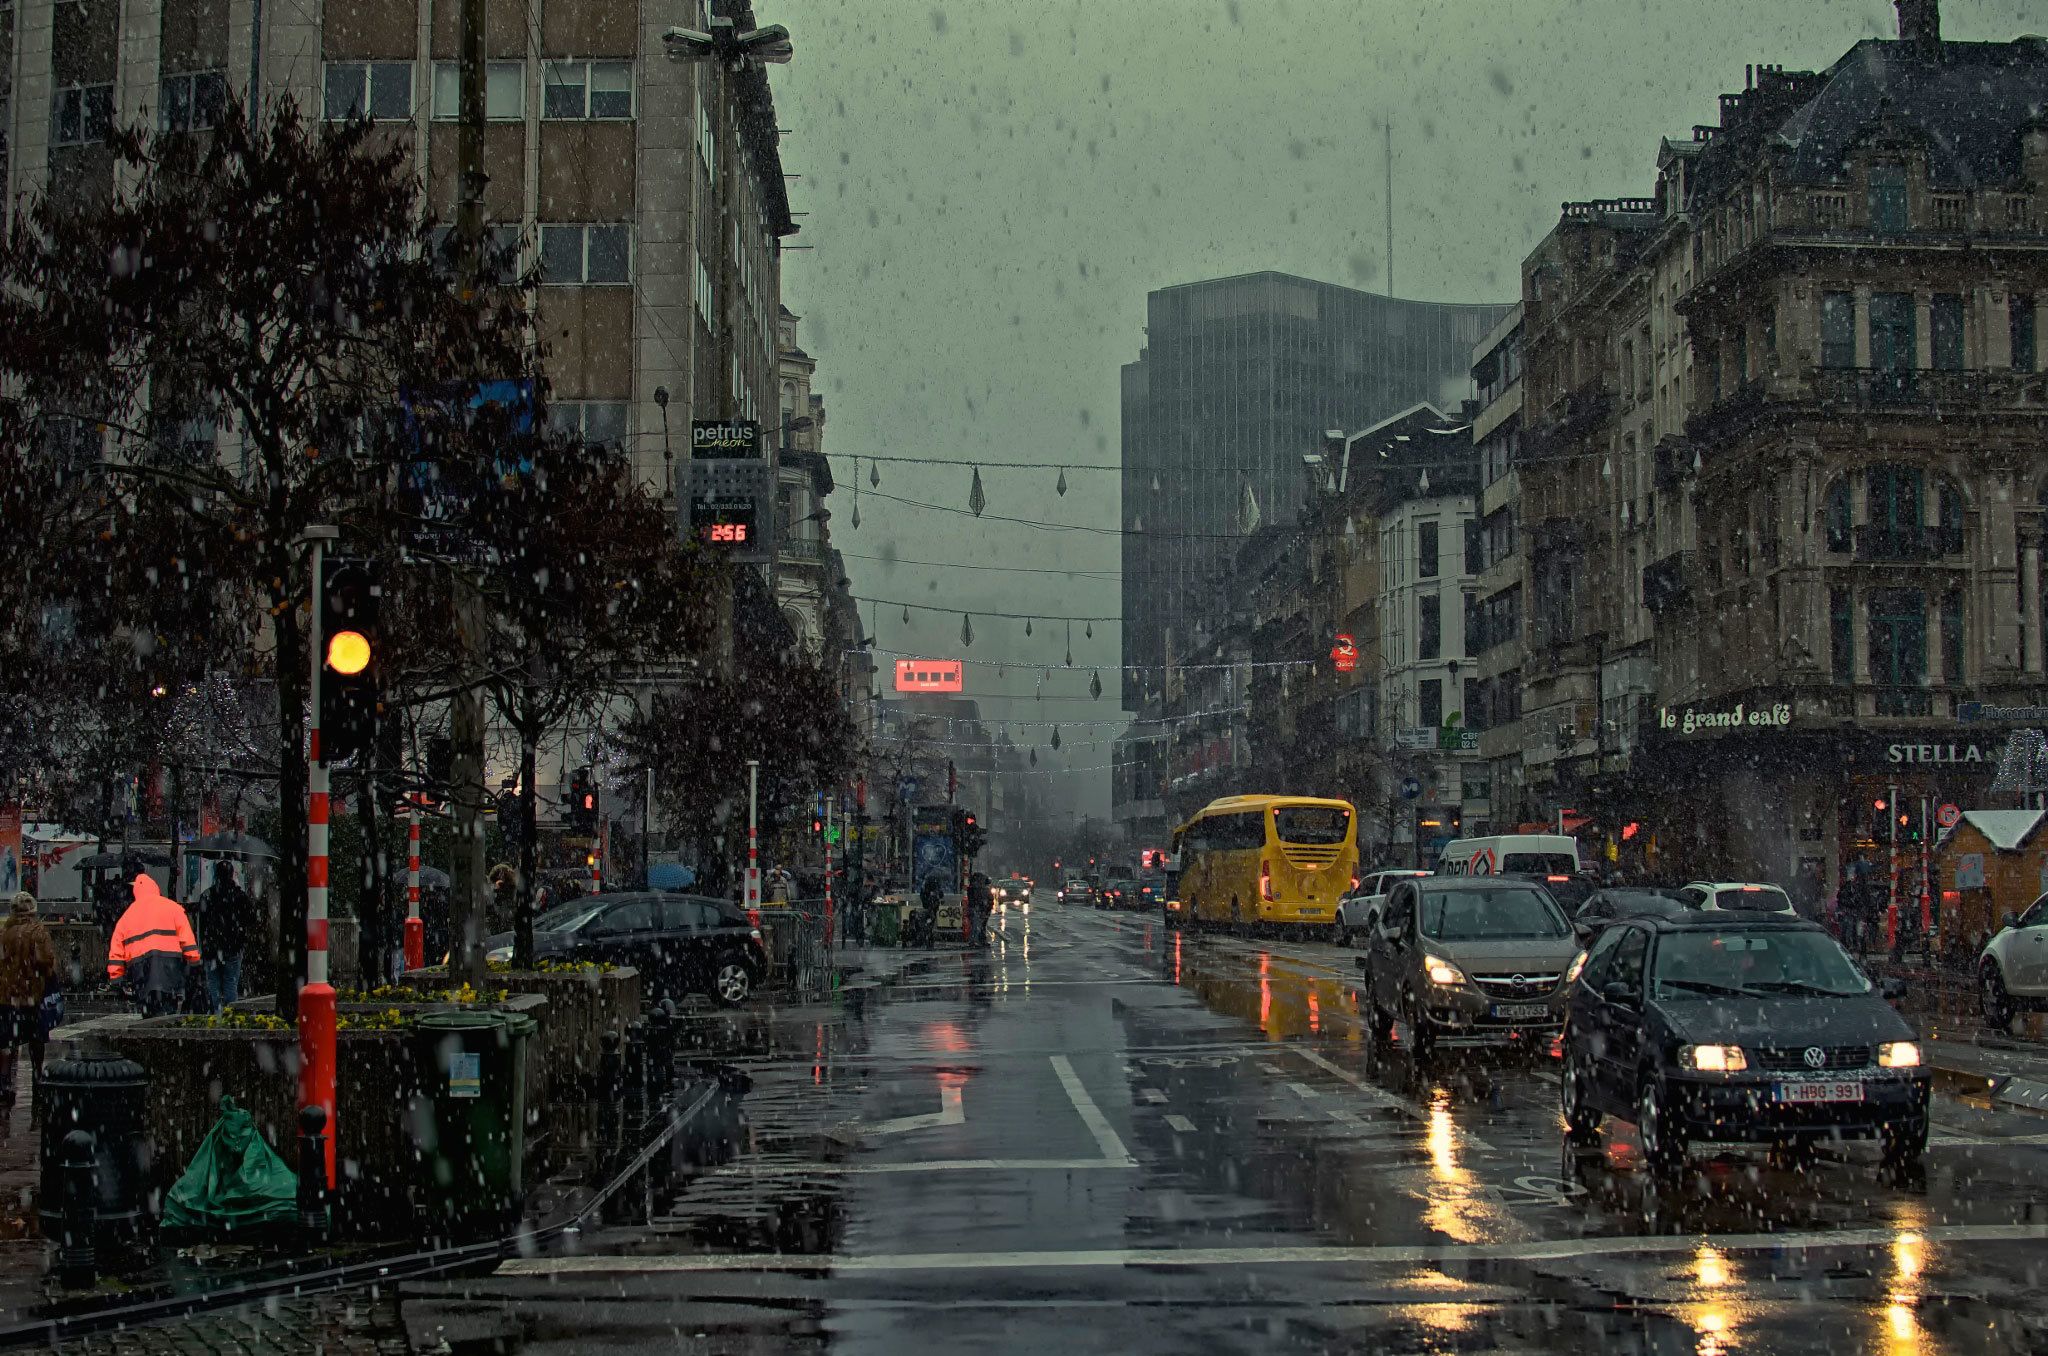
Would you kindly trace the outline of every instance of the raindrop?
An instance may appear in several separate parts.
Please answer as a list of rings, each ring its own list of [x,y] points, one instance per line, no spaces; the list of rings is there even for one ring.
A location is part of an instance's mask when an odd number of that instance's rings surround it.
[[[973,635],[970,616],[963,613],[963,622],[961,636],[963,646],[972,645]]]
[[[1067,485],[1064,468],[1062,467],[1059,473],[1058,479],[1056,483],[1056,493],[1063,497],[1067,491]]]
[[[973,469],[970,493],[968,499],[968,506],[976,516],[980,516],[985,508],[986,501],[978,466]]]

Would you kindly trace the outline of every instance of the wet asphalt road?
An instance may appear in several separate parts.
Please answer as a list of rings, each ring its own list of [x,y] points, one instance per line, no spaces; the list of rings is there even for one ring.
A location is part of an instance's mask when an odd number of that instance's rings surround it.
[[[1657,1192],[1639,1168],[1630,1126],[1610,1122],[1596,1155],[1563,1152],[1549,1052],[1418,1069],[1399,1049],[1375,1049],[1359,1018],[1351,953],[1328,945],[1178,935],[1143,917],[1063,908],[1046,896],[1005,912],[991,953],[918,956],[893,982],[813,1006],[728,1018],[754,1080],[741,1152],[653,1204],[647,1222],[584,1237],[578,1254],[522,1259],[485,1280],[405,1291],[409,1328],[505,1332],[519,1351],[1152,1352],[2018,1352],[2048,1347],[2048,1121],[2021,1113],[1990,1114],[1939,1096],[1925,1184],[1891,1183],[1861,1148],[1795,1172],[1743,1154],[1701,1160],[1683,1187]]]

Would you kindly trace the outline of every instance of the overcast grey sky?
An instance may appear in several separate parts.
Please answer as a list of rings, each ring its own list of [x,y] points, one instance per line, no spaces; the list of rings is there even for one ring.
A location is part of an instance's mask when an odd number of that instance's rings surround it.
[[[797,58],[772,74],[804,250],[788,254],[782,283],[828,403],[827,446],[840,479],[832,528],[859,596],[946,605],[947,614],[878,609],[882,648],[1030,666],[970,669],[969,688],[994,720],[1113,719],[1119,641],[1115,624],[1073,625],[1075,673],[1064,673],[1065,625],[991,620],[986,611],[1111,615],[1118,611],[1118,486],[1113,473],[1072,470],[1062,498],[1051,470],[1001,471],[1004,461],[1117,462],[1119,370],[1141,347],[1145,292],[1164,285],[1267,268],[1384,291],[1382,123],[1394,122],[1395,292],[1429,300],[1513,300],[1522,259],[1568,200],[1649,192],[1658,137],[1716,120],[1716,94],[1741,88],[1745,63],[1824,68],[1861,37],[1896,35],[1890,0],[1172,0],[755,0],[758,19],[790,28]],[[1104,530],[1055,531],[906,506],[872,493],[862,462],[857,530],[848,454],[981,459],[988,513]],[[2043,0],[1943,0],[1944,36],[1983,41],[2048,30]],[[882,463],[880,493],[965,509],[969,468]],[[1063,731],[1061,755],[1043,747],[1045,729],[1011,730],[1049,765],[1095,769],[1110,762],[1109,725]],[[1107,813],[1106,771],[1051,778],[1085,813]],[[1074,576],[911,565],[908,560],[1085,572]],[[972,646],[961,646],[961,610],[975,615]],[[1084,700],[1099,665],[1106,698]]]

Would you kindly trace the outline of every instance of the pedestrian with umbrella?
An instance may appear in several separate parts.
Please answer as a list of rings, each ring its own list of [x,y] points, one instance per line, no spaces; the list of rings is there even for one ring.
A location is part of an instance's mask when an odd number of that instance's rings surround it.
[[[207,1010],[217,1012],[240,998],[242,959],[251,940],[261,936],[262,918],[255,900],[237,879],[233,862],[218,863],[212,884],[197,902],[198,938],[204,944]]]

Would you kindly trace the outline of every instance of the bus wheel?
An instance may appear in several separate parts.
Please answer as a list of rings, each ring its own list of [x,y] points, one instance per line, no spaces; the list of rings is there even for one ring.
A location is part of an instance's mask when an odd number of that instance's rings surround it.
[[[1231,903],[1230,920],[1230,931],[1233,936],[1241,937],[1245,936],[1245,927],[1242,917],[1239,902],[1234,896]]]

